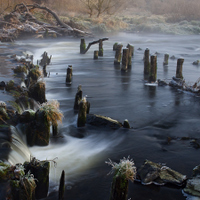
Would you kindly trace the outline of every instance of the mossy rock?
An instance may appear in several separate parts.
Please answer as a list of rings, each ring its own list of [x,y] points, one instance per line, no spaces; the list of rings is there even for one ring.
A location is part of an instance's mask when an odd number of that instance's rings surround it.
[[[117,129],[121,127],[122,127],[122,123],[119,122],[119,121],[112,119],[109,117],[93,114],[88,114],[86,119],[86,123],[92,125],[104,128],[104,127],[108,128]]]

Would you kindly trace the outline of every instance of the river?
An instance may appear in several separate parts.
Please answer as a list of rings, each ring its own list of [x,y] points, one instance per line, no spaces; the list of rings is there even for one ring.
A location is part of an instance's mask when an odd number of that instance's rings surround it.
[[[131,34],[121,33],[114,35],[109,35],[109,40],[103,43],[104,55],[97,60],[93,60],[93,52],[99,48],[94,44],[85,55],[80,54],[80,39],[66,38],[55,40],[32,40],[16,41],[13,45],[1,44],[6,49],[12,48],[18,51],[28,51],[34,55],[34,63],[35,65],[45,50],[52,58],[52,63],[46,67],[50,77],[44,78],[46,85],[46,96],[47,100],[55,99],[59,101],[61,110],[64,115],[63,123],[59,127],[61,138],[51,138],[50,144],[46,147],[35,147],[27,148],[23,147],[39,160],[55,160],[57,164],[55,168],[52,162],[50,177],[50,194],[46,199],[56,199],[61,172],[65,169],[66,177],[66,186],[65,199],[72,200],[87,200],[91,199],[102,200],[109,198],[112,179],[112,175],[108,175],[111,168],[104,162],[110,159],[117,162],[124,157],[130,156],[134,161],[138,169],[146,159],[156,162],[165,163],[169,167],[189,177],[192,176],[192,169],[199,164],[199,149],[195,149],[191,144],[191,138],[199,138],[200,131],[199,120],[199,112],[200,104],[199,97],[188,92],[184,92],[167,86],[148,86],[144,84],[143,72],[144,68],[143,61],[144,50],[149,47],[151,55],[157,52],[157,79],[168,80],[175,76],[177,60],[169,59],[169,66],[163,66],[164,54],[168,53],[171,58],[172,54],[177,58],[184,57],[183,74],[186,83],[193,84],[200,76],[200,67],[191,64],[200,58],[199,36]],[[77,115],[73,109],[75,95],[79,84],[82,85],[83,96],[87,95],[87,99],[91,103],[90,113],[104,115],[122,122],[127,118],[132,128],[128,129],[109,130],[104,128],[98,128],[87,125],[83,128],[76,128]],[[168,200],[187,199],[182,193],[182,188],[150,185],[145,186],[136,181],[129,183],[128,198],[134,200]],[[115,53],[112,48],[115,42],[121,42],[125,48],[128,43],[135,46],[132,68],[125,72],[121,72],[120,68],[113,65]],[[71,86],[65,85],[66,71],[68,65],[73,65],[73,78]],[[13,164],[23,161],[23,157],[11,152],[9,159]],[[86,39],[86,43],[91,42],[92,39]],[[180,138],[189,138],[184,141]]]

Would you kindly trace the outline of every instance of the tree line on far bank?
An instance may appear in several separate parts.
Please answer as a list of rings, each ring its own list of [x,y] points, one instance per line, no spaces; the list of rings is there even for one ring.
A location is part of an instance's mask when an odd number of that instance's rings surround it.
[[[103,15],[118,15],[122,13],[125,15],[132,15],[141,13],[146,12],[149,14],[160,15],[167,15],[170,22],[175,22],[185,20],[200,20],[200,11],[199,13],[200,7],[199,0],[190,0],[192,1],[184,0],[170,0],[166,1],[162,0],[61,0],[57,1],[53,0],[26,0],[25,4],[37,4],[41,5],[42,4],[57,12],[60,15],[68,15],[69,13],[72,15],[80,14],[87,15],[90,17],[99,17]],[[0,0],[0,15],[4,15],[6,11],[7,12],[13,11],[14,6],[22,2],[22,0]]]

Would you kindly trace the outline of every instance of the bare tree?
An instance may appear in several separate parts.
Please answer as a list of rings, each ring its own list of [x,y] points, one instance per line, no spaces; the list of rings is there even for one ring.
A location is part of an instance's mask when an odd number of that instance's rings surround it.
[[[88,12],[90,16],[91,17],[96,10],[96,12],[98,18],[101,14],[105,13],[110,14],[114,14],[117,10],[122,5],[122,1],[118,0],[81,0],[82,4],[83,2],[84,4],[88,10]]]

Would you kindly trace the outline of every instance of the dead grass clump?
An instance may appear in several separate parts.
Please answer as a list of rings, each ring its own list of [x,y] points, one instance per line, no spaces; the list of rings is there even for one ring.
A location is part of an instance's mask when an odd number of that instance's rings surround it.
[[[44,111],[46,117],[48,122],[50,122],[54,125],[57,125],[57,121],[58,122],[62,123],[63,115],[61,111],[59,109],[59,102],[56,100],[52,100],[48,102],[42,104],[39,110],[42,111]]]

